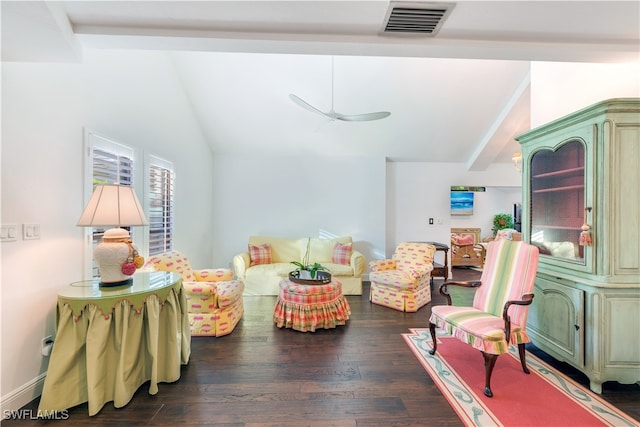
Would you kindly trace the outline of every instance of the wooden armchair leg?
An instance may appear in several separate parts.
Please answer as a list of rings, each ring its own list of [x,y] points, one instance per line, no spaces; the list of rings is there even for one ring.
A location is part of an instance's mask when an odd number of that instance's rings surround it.
[[[525,357],[526,357],[525,345],[524,343],[522,344],[518,344],[518,349],[521,363],[524,373],[529,374],[531,373],[526,365],[526,361]]]
[[[493,397],[493,394],[490,388],[490,381],[493,369],[495,365],[498,355],[482,352],[484,358],[485,374],[485,385],[484,394],[488,397]]]
[[[436,351],[437,347],[436,334],[436,326],[435,324],[430,322],[429,324],[429,328],[432,340],[432,350],[429,350],[429,354],[434,355]]]

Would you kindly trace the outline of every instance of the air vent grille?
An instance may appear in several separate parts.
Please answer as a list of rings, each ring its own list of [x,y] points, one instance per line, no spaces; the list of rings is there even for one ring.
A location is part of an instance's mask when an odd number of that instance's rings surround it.
[[[384,33],[422,35],[433,36],[440,28],[451,7],[441,5],[435,6],[414,7],[396,6],[391,6],[386,25],[384,29]]]

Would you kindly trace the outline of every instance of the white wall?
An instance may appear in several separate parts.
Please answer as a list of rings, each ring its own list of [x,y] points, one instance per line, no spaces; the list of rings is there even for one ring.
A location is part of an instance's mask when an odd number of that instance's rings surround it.
[[[491,234],[492,221],[494,213],[511,212],[513,203],[521,200],[521,174],[510,164],[495,164],[486,171],[467,171],[465,163],[386,162],[381,158],[339,157],[314,158],[310,164],[297,157],[269,157],[215,155],[214,160],[215,187],[214,194],[215,214],[212,218],[213,223],[214,265],[229,266],[234,255],[246,250],[248,236],[253,235],[292,237],[317,236],[321,229],[337,235],[352,235],[355,246],[368,260],[389,257],[400,241],[436,241],[448,244],[451,227],[482,227],[483,236]],[[489,186],[488,193],[479,193],[474,215],[463,220],[450,215],[450,189],[451,185]],[[428,224],[429,216],[436,219],[434,226]]]
[[[387,200],[386,255],[391,255],[396,245],[403,241],[434,241],[449,245],[451,227],[481,227],[483,236],[491,234],[492,215],[488,224],[488,212],[502,211],[511,205],[511,198],[516,198],[521,189],[521,173],[516,170],[512,164],[493,164],[485,171],[467,171],[465,163],[389,162],[387,166],[387,191],[389,195]],[[505,194],[504,197],[497,196],[479,198],[477,205],[478,213],[473,215],[470,219],[462,220],[450,215],[450,187],[458,185],[500,187]],[[434,217],[434,224],[430,226],[428,222],[429,217]]]
[[[71,282],[82,280],[83,230],[75,226],[83,207],[83,127],[87,127],[103,135],[134,147],[141,166],[144,153],[151,153],[173,161],[176,171],[175,244],[189,253],[196,266],[211,265],[212,249],[209,237],[211,233],[212,156],[175,74],[173,67],[162,53],[87,51],[81,64],[2,63],[2,152],[1,211],[3,224],[40,223],[41,239],[1,243],[1,250],[1,393],[3,409],[17,409],[37,396],[48,360],[40,354],[42,337],[54,334],[57,290]]]
[[[472,215],[450,216],[451,224],[451,228],[481,228],[481,238],[492,237],[493,219],[494,215],[502,213],[513,215],[513,204],[522,204],[522,190],[521,186],[515,187],[503,187],[487,186],[485,192],[478,192],[474,193],[474,207]]]
[[[289,237],[319,236],[320,229],[339,236],[350,235],[353,239],[355,248],[363,253],[367,259],[371,259],[374,253],[384,247],[385,163],[384,158],[342,157],[280,157],[216,155],[214,159],[214,193],[215,215],[211,218],[213,226],[214,261],[216,266],[229,266],[234,255],[247,250],[248,236],[255,235]]]
[[[603,100],[624,97],[640,97],[640,63],[610,64],[535,62],[531,66],[531,127],[534,128]]]

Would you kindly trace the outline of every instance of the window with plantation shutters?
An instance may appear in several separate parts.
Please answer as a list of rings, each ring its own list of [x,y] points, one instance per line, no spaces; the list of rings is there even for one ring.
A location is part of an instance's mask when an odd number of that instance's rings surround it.
[[[118,184],[131,186],[133,183],[133,160],[131,155],[106,150],[99,148],[93,148],[92,162],[93,164],[93,189],[96,185],[107,184]]]
[[[174,214],[173,205],[173,199],[174,177],[173,166],[171,163],[153,156],[149,156],[148,167],[148,198],[148,210],[149,232],[148,251],[149,255],[158,254],[172,250],[173,246],[173,218]]]
[[[91,184],[91,188],[87,195],[90,196],[97,185],[106,184],[117,184],[131,186],[134,182],[134,149],[118,143],[89,131],[86,134],[86,147],[89,160],[87,163],[88,167],[86,172]],[[90,229],[91,254],[102,238],[105,230],[110,227],[95,227]],[[91,277],[100,277],[97,265],[93,260],[91,255]],[[133,237],[134,232],[127,227],[122,227],[129,230]]]

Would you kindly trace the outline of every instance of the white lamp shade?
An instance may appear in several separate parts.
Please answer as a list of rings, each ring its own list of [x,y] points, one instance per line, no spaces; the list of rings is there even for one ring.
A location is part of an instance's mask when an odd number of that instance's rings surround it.
[[[147,219],[132,187],[119,185],[97,185],[90,200],[77,223],[78,226],[135,226],[148,225]]]

